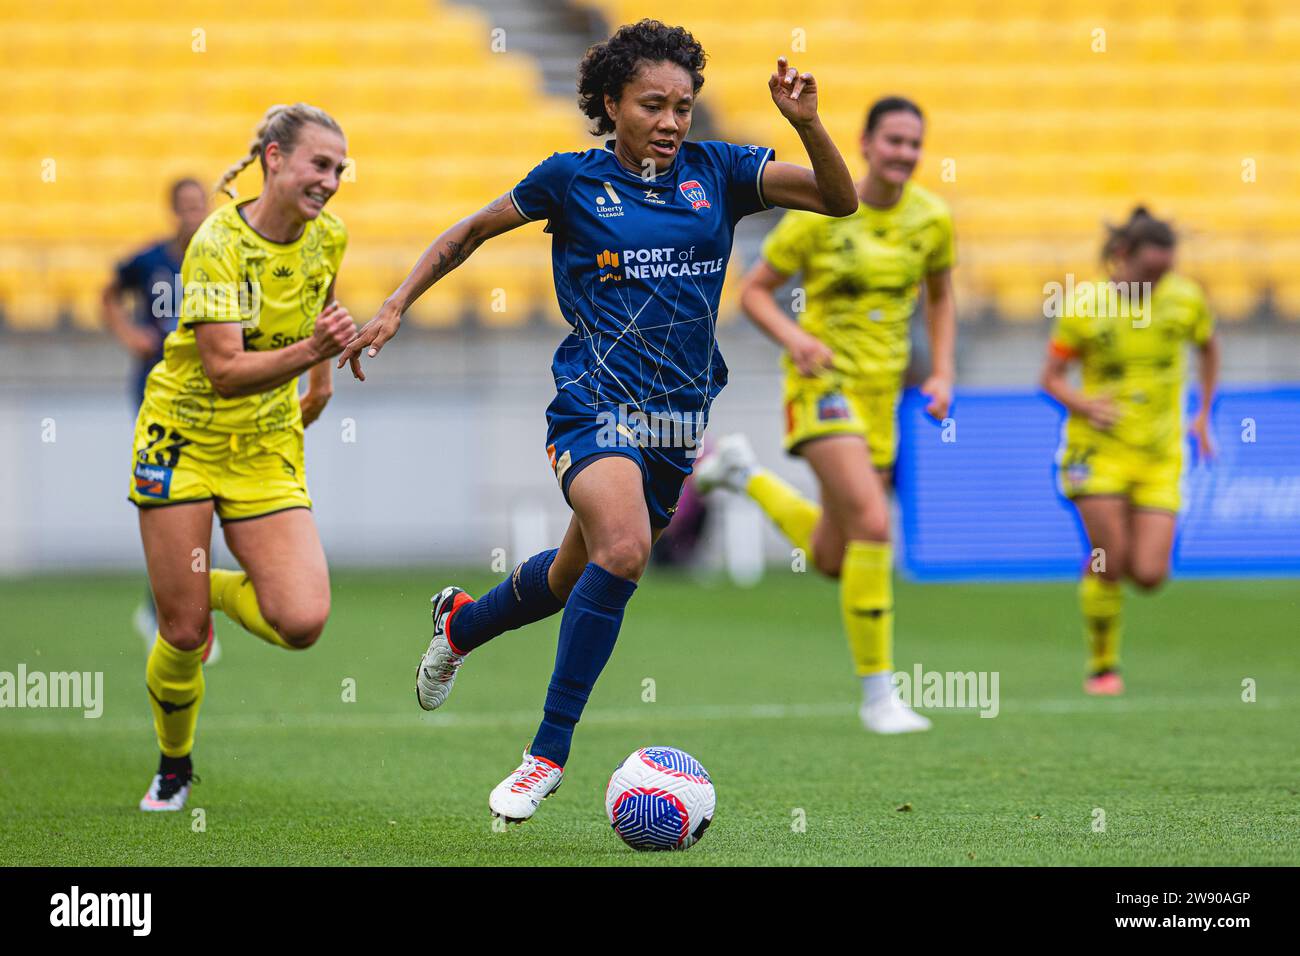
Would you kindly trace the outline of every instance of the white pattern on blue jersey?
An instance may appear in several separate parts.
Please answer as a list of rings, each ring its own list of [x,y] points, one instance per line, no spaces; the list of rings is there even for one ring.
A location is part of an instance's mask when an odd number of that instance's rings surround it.
[[[672,165],[649,180],[623,167],[612,150],[613,139],[602,149],[554,154],[537,166],[510,193],[517,210],[527,219],[546,219],[553,238],[552,255],[555,289],[562,313],[574,328],[555,352],[552,368],[557,388],[598,412],[621,405],[648,413],[689,414],[704,423],[712,400],[726,383],[728,371],[716,344],[714,328],[736,222],[744,216],[768,208],[761,191],[762,170],[773,154],[771,149],[718,142],[683,143]]]

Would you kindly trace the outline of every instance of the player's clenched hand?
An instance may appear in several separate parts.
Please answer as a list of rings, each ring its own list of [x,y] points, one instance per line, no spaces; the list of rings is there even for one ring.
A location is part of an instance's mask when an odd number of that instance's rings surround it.
[[[931,400],[926,407],[926,412],[935,419],[941,421],[947,417],[951,407],[953,387],[952,379],[944,375],[931,375],[921,386],[920,391]]]
[[[773,101],[786,119],[796,126],[811,122],[817,115],[817,88],[815,80],[811,73],[799,73],[783,56],[778,58],[776,71],[770,75],[769,88]]]
[[[128,348],[137,359],[147,360],[156,355],[162,343],[162,339],[157,332],[138,327],[132,327],[127,330],[128,334]]]
[[[330,303],[317,318],[312,336],[309,342],[316,362],[330,358],[338,354],[352,338],[355,332],[355,324],[347,309],[336,300]]]
[[[1209,427],[1208,414],[1204,411],[1197,414],[1190,427],[1190,431],[1196,437],[1198,457],[1204,462],[1215,457],[1215,449]]]
[[[300,396],[300,405],[303,427],[306,428],[319,418],[330,397],[329,393],[320,392],[310,388]]]
[[[802,330],[797,330],[788,345],[787,349],[793,362],[800,374],[806,377],[815,377],[823,371],[832,368],[834,353],[828,346],[816,337]]]
[[[1109,431],[1119,419],[1118,409],[1110,399],[1105,397],[1098,397],[1084,400],[1082,411],[1091,425],[1101,431]]]
[[[360,355],[363,350],[367,350],[368,358],[377,356],[385,343],[397,333],[401,322],[401,314],[398,309],[385,303],[376,315],[359,330],[343,350],[339,357],[337,367],[341,369],[345,361],[349,363],[354,377],[361,381],[366,380],[361,368]]]

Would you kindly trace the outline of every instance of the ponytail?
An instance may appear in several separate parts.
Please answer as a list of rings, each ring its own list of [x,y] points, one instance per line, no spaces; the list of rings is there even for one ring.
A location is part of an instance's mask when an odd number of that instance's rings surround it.
[[[265,151],[271,142],[278,143],[283,151],[289,152],[295,147],[301,128],[308,123],[314,123],[343,135],[341,128],[335,120],[321,109],[300,102],[292,105],[277,105],[270,107],[260,122],[251,141],[246,154],[228,168],[216,185],[215,192],[224,193],[232,198],[238,198],[232,181],[246,168],[256,160],[260,162],[264,175],[266,171]]]
[[[1119,226],[1106,224],[1107,236],[1101,250],[1101,258],[1104,263],[1129,254],[1144,245],[1153,245],[1172,249],[1176,244],[1177,238],[1172,226],[1168,221],[1155,218],[1144,205],[1138,205],[1133,208],[1127,221]]]

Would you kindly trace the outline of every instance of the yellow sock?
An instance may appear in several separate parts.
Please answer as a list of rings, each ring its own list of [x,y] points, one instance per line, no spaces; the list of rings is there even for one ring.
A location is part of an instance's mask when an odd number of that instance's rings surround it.
[[[892,546],[886,542],[852,541],[847,546],[840,578],[841,605],[846,632],[857,675],[861,677],[892,670],[893,631]]]
[[[182,757],[188,755],[193,747],[195,729],[205,687],[202,660],[204,649],[202,645],[191,651],[180,650],[168,643],[158,634],[146,665],[146,680],[160,749],[167,757]]]
[[[290,650],[296,649],[281,637],[262,615],[251,580],[243,571],[212,569],[210,573],[210,604],[215,609],[220,610],[243,629],[271,644]]]
[[[774,474],[761,468],[751,476],[746,486],[746,492],[764,511],[791,542],[807,554],[811,554],[811,536],[821,514],[821,508],[804,497],[796,490]]]
[[[1079,601],[1085,627],[1085,639],[1089,650],[1088,663],[1088,674],[1094,674],[1118,668],[1121,631],[1121,614],[1123,598],[1120,584],[1090,573],[1082,578],[1079,588]]]

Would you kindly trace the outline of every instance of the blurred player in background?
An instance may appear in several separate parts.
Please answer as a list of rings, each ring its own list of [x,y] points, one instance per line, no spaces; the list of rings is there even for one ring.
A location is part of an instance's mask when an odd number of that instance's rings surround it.
[[[163,357],[163,340],[177,325],[178,286],[182,260],[188,243],[208,213],[208,199],[203,187],[195,178],[181,178],[170,186],[171,209],[176,221],[176,234],[144,248],[118,265],[114,277],[102,292],[102,322],[134,360],[131,382],[131,411],[136,415],[143,400],[146,376]],[[151,590],[146,589],[145,601],[136,611],[135,626],[151,648],[157,627]],[[214,632],[208,645],[205,663],[214,664],[221,652]],[[128,296],[133,307],[128,314]]]
[[[1201,458],[1214,454],[1208,423],[1221,359],[1212,315],[1199,285],[1173,272],[1176,238],[1171,226],[1138,206],[1122,226],[1111,227],[1101,255],[1110,279],[1083,284],[1056,323],[1042,377],[1042,387],[1069,411],[1058,461],[1061,490],[1077,507],[1092,549],[1078,591],[1089,651],[1084,689],[1090,694],[1117,695],[1124,691],[1119,669],[1122,597],[1121,582],[1126,577],[1145,591],[1158,587],[1168,575],[1177,514],[1180,510],[1184,439],[1183,418],[1186,345],[1191,342],[1200,354],[1200,406],[1191,428]],[[1077,360],[1082,366],[1082,389],[1069,385],[1068,367]]]
[[[559,347],[552,365],[557,393],[548,410],[547,449],[552,469],[575,515],[560,546],[523,561],[509,578],[475,601],[455,586],[434,597],[434,636],[417,672],[418,703],[430,711],[444,703],[467,653],[497,635],[564,610],[543,719],[519,767],[489,794],[490,809],[505,820],[526,820],[561,782],[575,726],[615,644],[626,606],[644,570],[653,544],[672,517],[713,399],[726,382],[727,372],[714,337],[717,311],[735,226],[742,217],[775,205],[847,216],[856,206],[851,175],[818,118],[815,80],[780,61],[768,84],[774,104],[800,134],[813,169],[772,161],[771,149],[686,140],[706,58],[703,49],[685,29],[643,19],[589,49],[579,69],[580,104],[598,134],[613,133],[603,149],[554,154],[531,171],[513,190],[443,233],[339,360],[350,359],[359,378],[359,353],[374,355],[398,330],[402,314],[425,291],[485,241],[533,220],[549,220],[558,303],[574,329]],[[674,427],[679,441],[655,441],[641,429]]]
[[[939,420],[948,415],[954,380],[955,306],[950,272],[954,262],[954,236],[950,214],[941,199],[910,181],[921,154],[924,124],[919,106],[903,97],[886,97],[871,106],[860,143],[868,172],[857,184],[858,209],[853,215],[838,220],[808,212],[788,212],[763,243],[762,256],[745,278],[740,303],[751,320],[784,349],[785,449],[807,460],[818,480],[821,505],[808,500],[771,472],[759,466],[743,434],[720,439],[717,452],[701,461],[696,480],[703,492],[719,486],[750,495],[797,548],[801,548],[820,572],[839,581],[843,622],[864,697],[859,716],[870,731],[887,734],[926,730],[931,723],[893,695],[893,565],[888,498],[896,452],[897,407],[910,352],[909,323],[923,287],[932,369],[921,390],[931,399],[926,411]],[[787,316],[774,293],[798,273],[808,308],[796,321]]]
[[[204,692],[202,657],[211,608],[219,609],[255,636],[288,650],[310,648],[323,630],[330,608],[328,569],[311,512],[305,477],[303,429],[319,416],[331,392],[330,358],[339,353],[356,330],[349,314],[332,296],[347,237],[342,221],[322,208],[338,189],[347,147],[338,123],[321,110],[301,104],[271,107],[258,127],[247,155],[227,171],[217,187],[234,195],[228,184],[250,163],[259,161],[265,178],[262,194],[251,200],[226,204],[204,220],[186,252],[182,268],[184,299],[179,327],[166,338],[164,360],[149,373],[136,431],[130,499],[138,506],[142,538],[160,626],[145,674],[161,755],[159,769],[139,807],[144,811],[181,810],[190,790],[194,733]],[[214,513],[221,518],[225,540],[244,571],[206,570]],[[308,372],[309,388],[299,400],[297,379]]]

